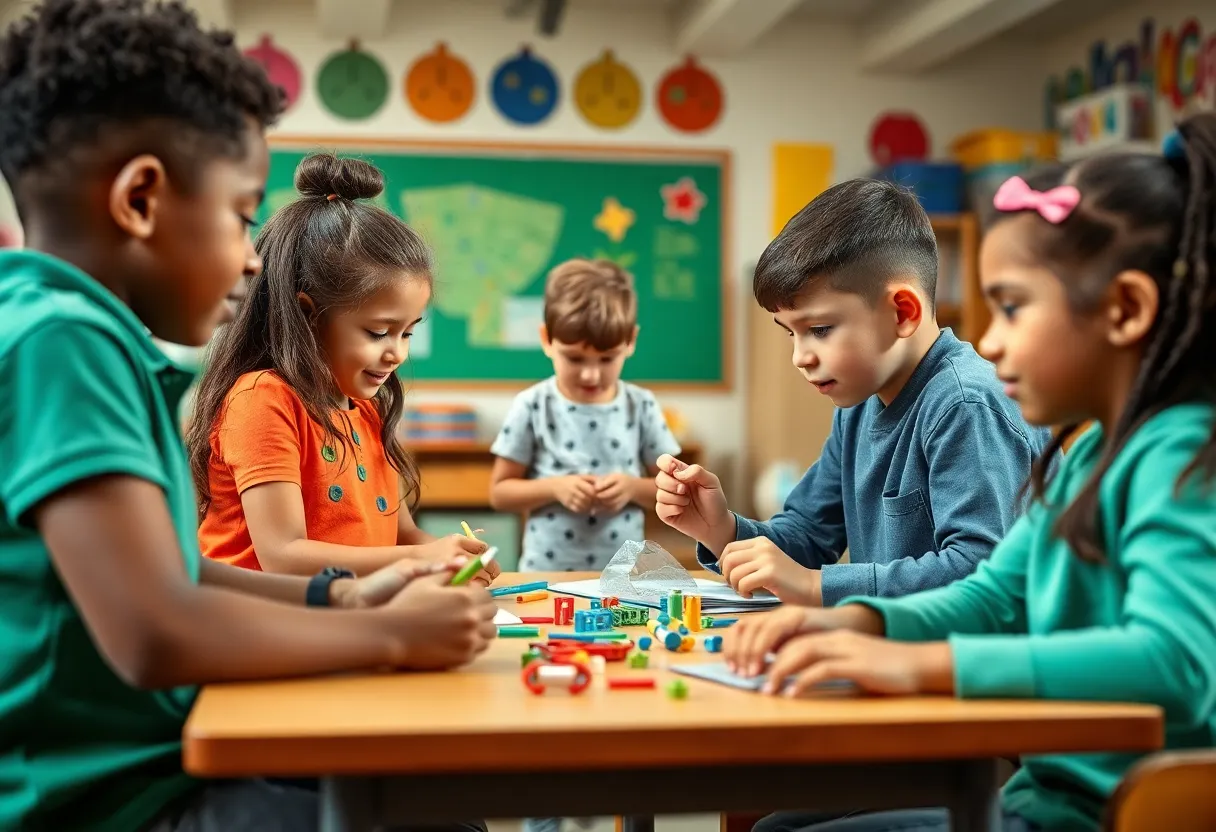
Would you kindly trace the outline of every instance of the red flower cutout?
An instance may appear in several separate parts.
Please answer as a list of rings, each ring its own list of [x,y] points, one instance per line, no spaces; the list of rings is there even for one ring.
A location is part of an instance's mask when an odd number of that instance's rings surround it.
[[[698,189],[694,180],[689,177],[684,177],[673,184],[661,186],[661,194],[664,201],[664,217],[669,220],[680,221],[690,225],[694,224],[698,221],[700,212],[707,205],[707,196]]]

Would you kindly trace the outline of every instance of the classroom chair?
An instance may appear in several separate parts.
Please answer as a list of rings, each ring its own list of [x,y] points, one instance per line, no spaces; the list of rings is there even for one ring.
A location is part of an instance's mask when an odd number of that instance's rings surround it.
[[[1216,827],[1216,749],[1177,752],[1163,752],[1151,755],[1134,765],[1123,778],[1107,805],[1103,826],[1104,832],[1157,832],[1164,829],[1173,832],[1208,832]]]

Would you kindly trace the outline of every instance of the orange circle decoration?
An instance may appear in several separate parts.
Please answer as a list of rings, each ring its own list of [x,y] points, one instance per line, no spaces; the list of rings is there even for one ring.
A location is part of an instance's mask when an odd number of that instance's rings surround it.
[[[700,132],[714,125],[721,115],[724,104],[724,93],[716,77],[698,64],[692,56],[688,56],[684,63],[670,70],[659,82],[656,97],[657,107],[664,120],[675,129],[686,132]]]
[[[642,88],[637,76],[628,66],[616,60],[611,50],[606,50],[599,59],[585,66],[577,76],[574,86],[574,97],[578,110],[587,121],[595,126],[608,129],[618,129],[627,125],[635,119],[640,109],[642,100]]]
[[[476,87],[472,70],[463,59],[449,52],[445,43],[439,42],[432,51],[420,56],[408,70],[405,80],[405,93],[408,103],[420,117],[436,123],[445,123],[457,120],[468,112],[475,99]]]

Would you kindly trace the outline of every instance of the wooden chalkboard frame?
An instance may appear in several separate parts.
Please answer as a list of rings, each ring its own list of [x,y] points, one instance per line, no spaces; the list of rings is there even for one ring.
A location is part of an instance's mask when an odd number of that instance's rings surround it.
[[[268,141],[271,150],[332,150],[340,153],[378,150],[445,153],[498,154],[520,158],[531,156],[559,156],[587,159],[615,160],[648,158],[663,160],[715,163],[721,168],[720,235],[720,307],[722,311],[722,379],[718,381],[658,381],[644,383],[648,389],[677,392],[725,392],[734,390],[735,324],[734,313],[731,209],[732,205],[732,153],[725,148],[687,148],[635,145],[515,142],[460,139],[406,139],[368,136],[283,134],[271,136]],[[424,387],[429,390],[516,391],[527,386],[527,382],[496,380],[479,381],[426,379],[413,382],[415,388]]]

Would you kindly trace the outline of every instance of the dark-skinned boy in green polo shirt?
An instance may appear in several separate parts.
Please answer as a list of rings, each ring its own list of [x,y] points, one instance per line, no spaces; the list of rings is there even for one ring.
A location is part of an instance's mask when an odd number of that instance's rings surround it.
[[[193,485],[179,434],[178,406],[190,379],[158,350],[148,333],[172,344],[202,345],[231,313],[247,277],[261,268],[248,231],[262,198],[269,161],[264,132],[281,110],[281,93],[236,49],[230,35],[201,31],[193,14],[177,3],[154,6],[141,0],[47,0],[0,37],[0,171],[14,193],[29,249],[0,255],[0,829],[180,830],[310,829],[318,825],[316,790],[266,781],[204,784],[182,773],[180,736],[198,684],[381,667],[446,668],[469,661],[494,637],[494,604],[483,588],[448,587],[452,566],[395,566],[358,581],[325,573],[311,579],[265,574],[199,559]]]

